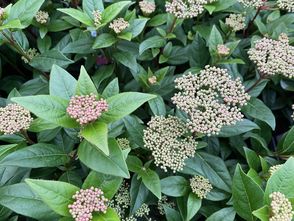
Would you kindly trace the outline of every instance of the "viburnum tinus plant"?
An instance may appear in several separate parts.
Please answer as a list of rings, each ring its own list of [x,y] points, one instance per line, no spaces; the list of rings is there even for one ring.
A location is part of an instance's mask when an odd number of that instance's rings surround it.
[[[294,217],[294,94],[294,0],[140,0],[136,1],[114,0],[1,0],[0,8],[0,221],[191,221],[200,220],[215,221],[254,220],[269,221],[291,221]]]

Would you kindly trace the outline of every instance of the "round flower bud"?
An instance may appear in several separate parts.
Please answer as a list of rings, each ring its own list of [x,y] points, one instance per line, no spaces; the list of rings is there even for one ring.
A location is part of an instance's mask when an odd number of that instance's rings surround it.
[[[144,132],[144,136],[143,136],[145,147],[151,150],[153,156],[155,160],[155,164],[165,171],[169,168],[174,172],[182,170],[185,164],[184,161],[188,158],[194,156],[197,143],[191,136],[186,136],[188,131],[184,123],[178,118],[173,116],[169,116],[166,118],[162,116],[154,116],[148,124],[148,128]]]
[[[274,192],[270,194],[271,204],[270,203],[271,214],[269,220],[270,221],[291,221],[293,217],[292,205],[290,201],[289,201],[283,193],[278,192]]]
[[[122,18],[117,18],[119,19],[116,19],[112,22],[110,23],[109,28],[110,28],[117,34],[121,33],[124,30],[128,27],[129,27],[129,23]]]
[[[26,56],[22,56],[21,58],[24,62],[25,63],[27,64],[28,63],[36,56],[40,54],[38,53],[37,49],[33,48],[31,48],[29,49],[25,52],[26,54]]]
[[[43,11],[41,11],[41,10],[37,12],[35,16],[36,21],[41,24],[46,24],[49,20],[49,14],[47,12]]]
[[[29,129],[31,123],[32,123],[33,119],[30,114],[30,112],[21,106],[17,104],[9,104],[5,107],[0,109],[0,132],[4,133],[5,134],[13,134],[25,130]]]
[[[278,164],[280,165],[271,166],[269,169],[269,172],[270,176],[271,176],[282,167],[282,164]]]
[[[200,199],[206,198],[207,195],[212,189],[213,188],[208,179],[205,178],[197,175],[190,179],[190,186],[192,190],[193,193],[197,195]]]
[[[96,96],[93,94],[89,94],[91,95],[87,95],[75,96],[70,99],[69,105],[67,108],[67,112],[71,118],[75,119],[82,126],[95,121],[96,120],[102,115],[102,113],[108,110],[108,105],[106,101],[102,99],[98,100],[96,100]]]
[[[74,203],[68,206],[70,214],[71,214],[75,221],[91,221],[93,216],[92,215],[93,212],[99,212],[106,213],[108,199],[105,198],[104,195],[103,191],[98,188],[91,187],[91,188],[83,190],[77,191],[75,195],[72,198],[74,199]]]
[[[242,30],[246,27],[245,21],[245,17],[241,14],[230,14],[228,18],[226,18],[225,24],[227,25],[235,32]]]
[[[246,105],[250,97],[245,91],[245,89],[240,79],[233,80],[226,69],[223,69],[215,67],[206,66],[199,74],[194,74],[190,73],[175,80],[176,88],[180,91],[171,98],[174,104],[188,115],[187,125],[191,132],[206,134],[207,136],[218,134],[222,127],[228,125],[232,125],[243,118],[240,107]]]
[[[226,45],[220,44],[218,45],[217,46],[217,53],[221,56],[226,56],[230,54],[230,50]]]
[[[149,84],[153,85],[157,83],[157,77],[155,76],[151,76],[153,77],[149,77],[148,80]]]
[[[289,40],[286,34],[281,34],[278,40],[275,40],[267,38],[263,38],[255,42],[255,46],[248,51],[249,58],[256,64],[257,68],[261,75],[266,76],[272,76],[278,74],[280,74],[288,78],[294,78],[294,47],[289,44]]]

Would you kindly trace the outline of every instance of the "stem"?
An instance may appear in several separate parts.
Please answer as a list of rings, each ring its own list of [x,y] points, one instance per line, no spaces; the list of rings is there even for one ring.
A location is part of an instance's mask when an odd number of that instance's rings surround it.
[[[244,29],[243,33],[243,37],[247,37],[248,36],[248,32],[249,30],[253,25],[255,20],[259,14],[262,8],[263,7],[259,7],[257,10],[256,14],[255,15],[251,21],[249,23],[247,28],[245,29]]]
[[[31,140],[29,136],[28,135],[26,130],[22,130],[21,133],[25,138],[28,144],[34,144],[35,142]]]
[[[260,75],[260,78],[249,88],[244,92],[248,93],[249,92],[257,86],[261,81],[265,79],[264,75]]]
[[[173,21],[167,33],[168,34],[173,32],[176,26],[177,18],[178,17],[174,17]]]

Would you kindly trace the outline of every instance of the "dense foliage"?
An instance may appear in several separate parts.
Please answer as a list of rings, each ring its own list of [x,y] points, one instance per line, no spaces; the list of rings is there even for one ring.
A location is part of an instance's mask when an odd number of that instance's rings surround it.
[[[293,217],[294,193],[294,139],[293,113],[294,69],[294,0],[142,0],[138,1],[102,0],[2,0],[0,6],[0,221],[34,220],[47,221],[187,221],[191,220],[230,221],[236,220],[291,221]]]

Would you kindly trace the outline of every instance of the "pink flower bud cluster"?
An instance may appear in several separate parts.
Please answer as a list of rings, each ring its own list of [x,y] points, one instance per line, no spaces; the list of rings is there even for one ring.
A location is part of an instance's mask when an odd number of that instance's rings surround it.
[[[91,188],[85,190],[81,189],[81,190],[76,192],[76,193],[72,198],[74,199],[74,203],[68,206],[70,212],[75,221],[91,221],[93,217],[92,214],[94,212],[101,212],[106,213],[107,209],[107,205],[108,199],[105,198],[103,194],[104,194],[103,191],[98,188],[91,187]]]
[[[21,106],[17,104],[9,104],[5,107],[0,109],[0,132],[2,132],[5,134],[13,134],[21,131],[22,130],[26,130],[30,127],[31,121],[32,123],[33,119],[30,114],[30,112]]]
[[[108,105],[106,101],[104,99],[96,100],[96,96],[93,94],[89,94],[91,95],[87,95],[75,96],[70,99],[69,105],[67,108],[67,112],[70,116],[71,118],[76,119],[77,122],[81,125],[85,125],[92,122],[96,120],[101,116],[103,112],[108,110]]]
[[[286,77],[290,78],[294,78],[294,47],[289,44],[289,40],[286,34],[281,34],[278,40],[275,40],[267,38],[263,38],[255,43],[255,47],[250,49],[248,52],[250,60],[252,60],[256,65],[261,75],[274,76],[272,75],[280,74]]]
[[[283,193],[278,192],[274,192],[270,194],[271,204],[270,203],[271,209],[271,215],[269,219],[269,221],[291,221],[293,217],[292,205],[290,201],[286,197]]]
[[[285,10],[289,12],[294,12],[294,1],[292,0],[278,0],[277,3],[279,8]]]
[[[217,0],[171,0],[170,2],[166,2],[166,6],[165,4],[166,10],[167,12],[173,14],[175,17],[183,19],[191,18],[196,17],[204,11],[204,7],[205,5],[213,2]]]
[[[180,109],[186,113],[189,117],[187,121],[187,125],[191,132],[195,132],[209,135],[207,136],[218,134],[222,127],[226,125],[232,125],[243,118],[240,107],[246,105],[250,97],[245,91],[245,89],[240,79],[233,80],[226,69],[223,69],[215,67],[206,66],[199,74],[194,74],[190,73],[175,80],[176,88],[180,90],[172,98],[173,103]]]
[[[187,136],[188,130],[185,124],[178,118],[174,116],[169,116],[166,118],[162,116],[154,116],[148,124],[148,128],[144,132],[144,136],[143,136],[145,147],[151,150],[157,166],[162,165],[160,166],[165,172],[169,167],[174,172],[182,170],[185,164],[184,161],[188,158],[194,156],[197,143],[191,136]]]
[[[149,15],[155,11],[156,10],[156,6],[154,2],[155,1],[148,0],[144,0],[139,2],[139,6],[144,15],[148,16]]]
[[[222,44],[218,44],[220,45],[217,45],[217,53],[221,56],[226,56],[230,54],[230,47],[229,49],[226,45]]]

